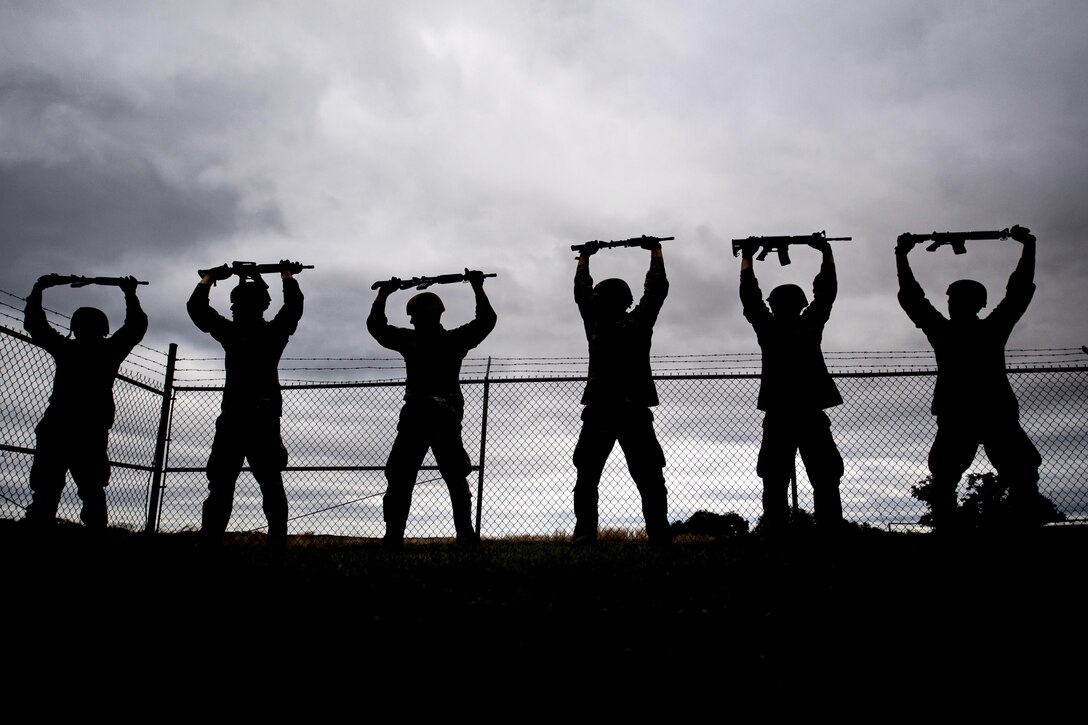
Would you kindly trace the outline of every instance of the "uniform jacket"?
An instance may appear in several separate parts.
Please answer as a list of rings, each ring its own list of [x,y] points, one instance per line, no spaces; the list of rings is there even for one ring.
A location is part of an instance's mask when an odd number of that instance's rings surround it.
[[[404,358],[406,370],[405,400],[431,398],[446,402],[457,402],[461,400],[459,379],[462,361],[470,350],[478,346],[496,326],[497,316],[482,288],[476,292],[475,318],[464,325],[448,330],[438,324],[432,329],[417,329],[389,325],[385,309],[385,298],[375,299],[367,321],[367,329],[377,342],[384,347],[399,352]]]
[[[834,263],[825,262],[813,282],[813,299],[797,318],[790,320],[777,318],[765,303],[753,270],[743,269],[740,276],[740,295],[744,316],[754,328],[762,354],[760,385],[756,407],[763,411],[820,410],[840,405],[843,401],[826,366],[821,349],[822,335],[837,294],[837,277]]]
[[[143,338],[148,326],[148,320],[135,293],[125,293],[126,315],[123,325],[112,336],[94,340],[70,338],[62,335],[50,326],[42,307],[42,291],[36,287],[27,298],[24,316],[24,327],[34,341],[52,355],[56,364],[53,385],[46,414],[51,420],[112,428],[115,416],[113,385],[120,366],[131,351]]]
[[[211,335],[224,349],[225,382],[221,408],[225,412],[268,412],[278,415],[282,414],[282,394],[278,371],[280,358],[303,313],[304,297],[294,277],[282,278],[284,304],[271,320],[260,319],[244,322],[228,319],[216,312],[209,304],[210,285],[198,284],[188,301],[187,308],[190,317],[199,329]]]
[[[934,415],[960,411],[981,414],[1018,415],[1018,405],[1006,373],[1005,346],[1015,325],[1025,312],[1034,294],[1034,245],[1026,245],[1019,262],[1007,284],[1005,296],[986,317],[953,321],[937,310],[927,298],[914,276],[905,254],[896,254],[899,288],[898,298],[901,306],[915,325],[923,331],[933,348],[938,369],[931,409]]]
[[[645,279],[642,297],[635,306],[615,320],[598,320],[592,310],[593,280],[587,264],[577,265],[574,282],[574,297],[583,321],[589,349],[588,378],[581,400],[582,405],[609,403],[631,403],[653,407],[659,403],[650,363],[650,356],[653,328],[668,292],[669,286],[662,257],[651,256],[650,266]]]

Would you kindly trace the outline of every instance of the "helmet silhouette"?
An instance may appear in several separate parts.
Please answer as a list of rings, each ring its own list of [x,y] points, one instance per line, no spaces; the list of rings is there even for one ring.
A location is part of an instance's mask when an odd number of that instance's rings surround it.
[[[592,303],[596,311],[607,315],[612,314],[618,314],[623,312],[633,303],[633,297],[629,286],[623,279],[611,278],[600,282],[593,288]]]
[[[985,286],[981,283],[970,279],[963,279],[952,282],[946,291],[950,302],[961,303],[967,307],[977,311],[985,307],[987,303],[987,294]]]
[[[242,281],[231,291],[230,298],[232,306],[237,305],[245,308],[263,311],[268,308],[271,302],[271,298],[265,285],[254,282],[248,282]]]
[[[799,286],[792,284],[783,284],[773,289],[768,296],[768,303],[774,313],[794,314],[798,313],[808,305],[808,301],[804,292]]]
[[[422,292],[415,295],[409,299],[406,305],[406,313],[411,317],[422,314],[425,315],[430,314],[437,315],[445,311],[444,306],[440,298],[437,294],[429,292]]]
[[[81,307],[74,312],[70,323],[70,330],[76,338],[103,338],[109,335],[109,324],[107,316],[99,309],[91,307]]]

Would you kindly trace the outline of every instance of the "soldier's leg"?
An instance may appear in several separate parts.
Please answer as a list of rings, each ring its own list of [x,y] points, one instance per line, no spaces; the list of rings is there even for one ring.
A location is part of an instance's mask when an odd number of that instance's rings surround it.
[[[269,416],[254,421],[255,428],[245,450],[253,475],[259,486],[262,493],[262,506],[268,525],[268,545],[271,550],[281,551],[286,548],[287,535],[288,507],[282,472],[287,466],[288,454],[282,439],[280,429],[280,420],[278,416]]]
[[[842,521],[842,508],[840,488],[841,479],[844,472],[844,463],[830,430],[830,421],[825,413],[821,411],[810,416],[799,438],[799,453],[813,488],[814,516],[817,527],[826,530],[833,530],[839,527]]]
[[[789,520],[789,485],[794,472],[794,464],[797,453],[797,442],[788,416],[766,413],[762,426],[762,439],[757,461],[757,474],[762,480],[762,498],[763,512],[760,524],[763,531],[773,531],[782,529]]]
[[[283,479],[282,471],[274,468],[261,468],[253,465],[252,473],[259,486],[262,493],[262,508],[267,521],[268,545],[270,549],[283,550],[286,546],[287,539],[288,505]]]
[[[110,480],[111,468],[108,457],[109,429],[101,429],[83,433],[80,438],[72,442],[73,447],[71,465],[71,471],[82,505],[80,516],[82,522],[90,529],[103,530],[107,527],[108,517],[105,489]]]
[[[66,472],[54,464],[41,462],[36,458],[30,473],[30,478],[32,493],[32,499],[26,509],[25,520],[28,524],[45,526],[52,525],[56,522],[57,512],[65,481]],[[57,485],[58,475],[58,468],[60,485]]]
[[[462,544],[474,544],[480,541],[473,523],[471,490],[467,478],[468,474],[471,470],[471,462],[468,454],[463,445],[460,422],[455,420],[440,422],[433,431],[431,449],[450,496],[457,541]]]
[[[1039,507],[1041,503],[1038,486],[1039,470],[1042,460],[1038,450],[1017,420],[1010,420],[992,428],[984,439],[984,448],[1001,481],[1008,486],[1007,502],[1014,519],[1020,523],[1034,525],[1044,523]]]
[[[623,428],[618,439],[625,456],[632,477],[640,494],[647,534],[651,544],[668,544],[672,539],[668,517],[667,492],[663,471],[666,465],[665,457],[653,427],[653,415],[650,409],[631,409],[629,417],[629,424]]]
[[[63,425],[58,424],[57,418],[48,411],[36,427],[36,442],[35,453],[29,476],[29,486],[31,490],[32,499],[26,510],[25,520],[28,524],[36,526],[49,526],[55,523],[60,499],[66,482],[71,450],[70,435]]]
[[[961,417],[939,416],[937,420],[937,432],[928,457],[928,463],[932,479],[930,499],[933,528],[937,530],[948,530],[956,528],[958,521],[958,505],[957,488],[960,480],[973,461],[979,445],[977,424]]]
[[[417,475],[430,444],[424,422],[419,420],[407,404],[401,412],[397,435],[392,446],[385,470],[387,489],[383,497],[383,516],[386,524],[385,543],[390,546],[398,546],[402,543]]]
[[[616,441],[616,431],[609,425],[607,413],[588,405],[582,412],[582,426],[572,459],[577,471],[573,497],[573,509],[575,516],[573,544],[587,544],[597,542],[599,518],[598,506],[599,498],[599,483],[604,467]]]
[[[208,494],[202,506],[201,540],[204,545],[216,546],[221,543],[231,516],[236,483],[244,462],[244,431],[249,422],[236,417],[221,414],[216,422],[216,430],[207,464]]]

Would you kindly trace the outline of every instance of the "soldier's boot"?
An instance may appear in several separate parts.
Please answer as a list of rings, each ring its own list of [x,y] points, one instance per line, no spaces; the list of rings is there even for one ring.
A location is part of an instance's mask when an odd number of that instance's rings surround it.
[[[199,544],[202,549],[208,551],[216,551],[221,549],[224,535],[230,519],[232,504],[230,500],[221,495],[215,494],[209,494],[202,506],[201,530],[199,536]]]
[[[90,532],[101,535],[106,531],[108,519],[106,497],[103,489],[97,489],[90,492],[80,491],[80,497],[83,502],[80,515],[81,520]]]
[[[782,479],[764,478],[762,495],[763,513],[759,523],[759,527],[762,533],[773,535],[781,534],[787,529],[789,520],[789,505],[788,501],[789,479]]]
[[[270,552],[277,555],[285,554],[287,547],[288,517],[288,505],[285,491],[281,484],[279,487],[272,486],[269,490],[264,492],[263,508],[268,525],[267,547]]]
[[[650,544],[656,546],[667,546],[672,543],[672,535],[671,528],[667,515],[667,493],[663,483],[644,490],[642,497],[642,506],[647,535]]]
[[[36,528],[47,528],[55,525],[60,496],[50,497],[34,492],[32,501],[27,507],[24,519],[27,525]]]
[[[594,477],[591,473],[585,473],[579,468],[577,479],[573,492],[573,510],[575,517],[575,524],[572,539],[573,546],[591,546],[597,544],[599,519],[598,507],[599,499],[599,493]]]
[[[814,512],[815,523],[818,530],[824,533],[833,533],[841,528],[843,517],[839,479],[827,481],[813,482]]]
[[[468,487],[466,482],[463,496],[459,493],[453,496],[451,501],[452,505],[457,544],[463,546],[475,546],[480,544],[480,538],[473,525],[471,513],[471,496],[468,492]]]
[[[931,494],[930,499],[930,506],[932,526],[934,533],[949,535],[958,533],[962,527],[960,514],[958,509],[957,492],[958,479],[934,477],[930,485]]]
[[[388,551],[399,551],[403,549],[404,545],[404,534],[406,526],[406,520],[400,520],[392,521],[388,519],[386,521],[386,530],[382,540],[382,548]]]

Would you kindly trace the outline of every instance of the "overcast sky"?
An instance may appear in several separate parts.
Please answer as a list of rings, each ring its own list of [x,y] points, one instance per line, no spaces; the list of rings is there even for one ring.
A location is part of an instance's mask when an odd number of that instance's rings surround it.
[[[897,306],[893,247],[898,233],[1028,227],[1038,236],[1038,294],[1009,343],[1010,348],[1077,348],[1088,343],[1086,260],[1088,210],[1088,3],[1043,1],[833,1],[397,2],[57,2],[4,0],[0,10],[0,290],[23,297],[40,274],[135,275],[152,323],[144,344],[162,351],[177,342],[182,358],[220,354],[184,313],[199,268],[237,260],[268,262],[288,258],[315,266],[299,275],[307,313],[285,354],[294,357],[387,357],[364,330],[375,280],[483,269],[500,323],[476,353],[504,358],[584,356],[586,343],[571,292],[577,242],[663,235],[671,290],[655,331],[654,355],[733,353],[759,349],[740,311],[732,237],[826,232],[853,240],[835,244],[841,293],[824,337],[824,350],[922,350],[928,344]],[[947,283],[966,276],[983,281],[997,302],[1021,248],[1009,240],[969,243],[967,255],[919,250],[911,256],[919,280],[943,310]],[[809,288],[819,260],[815,250],[796,249],[787,268],[771,257],[755,269],[765,292],[785,281]],[[594,278],[624,277],[638,293],[649,259],[643,250],[609,250],[592,257]],[[49,290],[45,306],[66,313],[85,303],[100,306],[120,325],[121,294],[107,287]],[[446,300],[448,328],[472,315],[469,286],[433,287]],[[390,298],[390,319],[404,325],[404,291]],[[229,284],[213,291],[212,304],[227,314]]]

